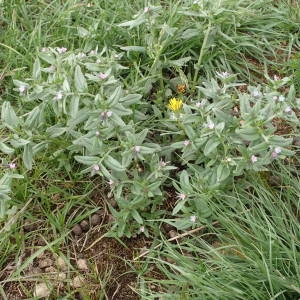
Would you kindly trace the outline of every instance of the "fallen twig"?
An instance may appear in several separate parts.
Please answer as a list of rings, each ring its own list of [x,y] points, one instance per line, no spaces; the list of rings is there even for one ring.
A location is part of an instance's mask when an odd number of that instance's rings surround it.
[[[184,237],[192,234],[202,230],[208,227],[205,225],[199,227],[183,233],[171,238],[166,241],[169,242],[180,239]],[[142,253],[138,256],[133,259],[133,261],[135,261],[145,256],[150,253],[151,250],[154,250],[162,246],[164,242],[161,242],[152,249],[147,250]],[[216,221],[211,224],[211,225],[215,225],[219,223],[220,222]]]

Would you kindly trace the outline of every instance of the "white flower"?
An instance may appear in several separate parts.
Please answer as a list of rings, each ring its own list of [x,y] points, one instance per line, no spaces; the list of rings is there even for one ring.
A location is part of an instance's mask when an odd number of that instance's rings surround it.
[[[101,112],[100,117],[102,120],[106,120],[108,118],[112,116],[112,112],[110,111],[104,111],[106,112]]]
[[[20,93],[21,94],[25,93],[25,92],[27,89],[28,88],[24,85],[23,85],[18,88],[18,89]]]
[[[274,80],[276,81],[280,80],[280,77],[276,75],[274,75]]]
[[[282,102],[285,101],[285,97],[282,95],[280,95],[278,99],[281,103]]]
[[[16,168],[16,164],[14,163],[9,163],[8,165],[10,169],[15,169]]]
[[[200,102],[196,102],[198,103],[195,103],[195,105],[198,109],[199,108],[203,107],[203,104]]]
[[[251,157],[251,162],[253,163],[257,162],[258,159],[257,156],[253,155]]]
[[[193,223],[197,222],[196,221],[196,217],[197,216],[194,215],[190,216],[190,221]]]
[[[56,49],[58,53],[62,54],[66,52],[67,52],[67,48],[63,47],[57,47]]]
[[[100,136],[100,132],[98,131],[96,131],[95,134],[98,138]]]
[[[111,178],[108,182],[108,183],[111,187],[114,183],[114,182]]]
[[[134,148],[134,152],[138,153],[138,151],[139,153],[141,149],[140,146],[135,146]]]
[[[190,145],[191,142],[189,140],[185,140],[183,143],[185,147],[186,146]]]
[[[107,78],[108,76],[108,75],[104,73],[100,73],[99,76],[99,78],[103,80]]]
[[[281,147],[277,146],[276,148],[275,146],[274,152],[278,154],[281,153],[282,150]]]
[[[101,168],[97,165],[94,165],[93,168],[94,171],[99,171],[100,169]]]
[[[150,8],[149,7],[145,7],[144,9],[144,13],[148,13],[150,10]]]
[[[160,167],[164,167],[168,164],[164,161],[160,160],[159,165]]]
[[[61,100],[63,98],[63,94],[62,91],[58,91],[56,94],[55,99],[57,100]]]
[[[143,226],[141,226],[139,230],[142,234],[145,230],[145,227]]]
[[[187,194],[182,193],[178,193],[177,196],[178,199],[181,200],[185,200],[187,196],[185,195]]]
[[[91,50],[89,54],[89,55],[93,56],[91,55],[97,55],[97,50]]]
[[[209,129],[214,129],[215,125],[213,122],[209,122],[208,121],[207,126]]]
[[[261,93],[257,90],[254,90],[252,94],[255,98],[260,97]]]
[[[223,79],[225,79],[229,77],[230,75],[230,73],[226,71],[224,72],[216,72],[219,77]]]
[[[287,113],[291,113],[292,110],[290,106],[289,106],[287,107],[286,107],[284,111]]]
[[[273,99],[275,101],[279,100],[278,99],[278,96],[273,96],[272,100]]]
[[[76,56],[80,59],[87,57],[86,56],[86,54],[84,53],[80,53]]]

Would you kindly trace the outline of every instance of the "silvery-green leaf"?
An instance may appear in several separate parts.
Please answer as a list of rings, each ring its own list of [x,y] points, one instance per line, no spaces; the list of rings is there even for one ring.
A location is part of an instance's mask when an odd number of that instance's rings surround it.
[[[91,166],[94,165],[98,164],[98,163],[100,159],[96,156],[74,156],[75,160],[82,164]]]
[[[83,92],[87,90],[87,83],[85,78],[81,70],[80,66],[77,65],[75,69],[74,79],[75,87],[78,92]]]
[[[23,160],[25,167],[29,170],[33,169],[32,168],[33,156],[32,145],[29,143],[24,146],[23,156]]]
[[[20,121],[10,103],[11,102],[6,101],[2,104],[1,117],[2,121],[12,128],[16,128],[19,125]]]
[[[12,148],[11,148],[2,142],[0,142],[0,151],[6,154],[10,154],[14,153],[15,150]]]

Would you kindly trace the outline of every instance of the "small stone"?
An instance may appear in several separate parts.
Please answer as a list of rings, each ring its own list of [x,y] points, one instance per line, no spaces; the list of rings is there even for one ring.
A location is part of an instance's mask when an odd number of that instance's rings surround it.
[[[52,266],[53,262],[50,258],[46,258],[44,259],[39,261],[39,268],[44,269],[48,267]]]
[[[39,274],[43,273],[42,272],[41,268],[37,267],[32,267],[34,268],[31,268],[29,272],[31,275]]]
[[[86,220],[84,220],[80,222],[80,225],[83,231],[86,232],[89,230],[90,226],[88,221]]]
[[[43,297],[49,297],[51,292],[50,288],[44,283],[40,283],[35,286],[34,293],[34,297],[42,298]]]
[[[77,224],[73,227],[72,231],[74,234],[78,236],[82,234],[82,229],[80,225],[78,224]]]
[[[65,271],[69,268],[68,267],[65,261],[62,257],[58,257],[57,260],[57,265],[60,270]]]
[[[85,282],[85,280],[83,276],[79,275],[77,276],[75,276],[72,281],[71,284],[71,286],[75,288],[79,288],[83,286],[84,286]]]
[[[110,213],[108,216],[108,223],[112,223],[116,220],[115,219]]]
[[[162,228],[166,231],[164,232],[168,232],[174,229],[175,228],[171,225],[167,223],[163,223]]]
[[[94,226],[99,225],[101,222],[101,218],[99,214],[94,214],[93,216],[92,214],[91,220],[91,224]]]
[[[177,236],[177,232],[174,230],[170,230],[168,233],[168,234],[170,238],[175,238],[173,237]]]
[[[48,273],[57,273],[57,271],[55,267],[51,266],[46,268],[45,267],[45,272]]]
[[[296,145],[294,146],[300,147],[300,137],[294,137],[293,140],[293,145]]]
[[[66,278],[67,277],[65,273],[62,272],[58,274],[57,279],[60,280],[65,280]]]
[[[104,209],[101,209],[97,211],[96,214],[98,214],[100,216],[105,216],[106,214]]]
[[[87,260],[85,259],[78,259],[76,262],[78,269],[82,271],[88,271],[89,269],[87,264]]]
[[[27,219],[24,221],[24,223],[23,228],[25,232],[29,232],[34,230],[35,228],[34,223],[31,221]]]

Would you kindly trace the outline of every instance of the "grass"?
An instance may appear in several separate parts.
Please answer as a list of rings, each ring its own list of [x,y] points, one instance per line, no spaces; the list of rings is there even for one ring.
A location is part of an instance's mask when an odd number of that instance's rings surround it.
[[[227,204],[216,202],[213,209],[219,224],[213,228],[209,226],[201,235],[183,239],[178,243],[170,243],[166,241],[159,251],[153,251],[149,254],[148,261],[149,265],[154,264],[165,276],[165,280],[155,280],[143,277],[142,286],[142,299],[155,299],[160,296],[164,299],[290,299],[297,299],[300,293],[299,286],[300,279],[299,260],[299,248],[300,244],[299,227],[299,174],[295,176],[296,167],[288,165],[279,165],[272,175],[281,179],[281,184],[276,188],[271,188],[264,177],[251,176],[245,180],[246,190],[236,186],[231,196],[224,194]],[[154,293],[147,287],[157,285],[161,293]]]
[[[237,73],[238,80],[257,86],[265,81],[264,74],[290,76],[299,97],[299,15],[300,7],[298,1],[286,0],[243,0],[199,1],[193,4],[189,1],[118,1],[56,0],[50,1],[0,0],[0,107],[4,101],[10,101],[18,115],[26,114],[33,104],[23,102],[14,90],[13,79],[21,80],[31,76],[35,59],[42,47],[67,47],[69,51],[90,51],[98,47],[99,53],[103,48],[108,53],[122,54],[119,62],[125,67],[117,76],[129,93],[140,93],[146,100],[140,110],[147,113],[148,107],[164,107],[178,80],[186,83],[190,98],[197,97],[196,86],[205,79],[215,78],[217,72]],[[138,286],[132,287],[142,299],[295,299],[300,296],[299,175],[299,162],[296,155],[291,163],[279,163],[270,167],[271,173],[248,173],[223,195],[208,204],[213,215],[205,222],[205,229],[187,238],[178,239],[175,244],[169,242],[156,221],[152,226],[148,237],[153,243],[150,253],[137,263],[128,256],[123,261],[132,267],[131,273],[139,279]],[[74,266],[79,252],[75,248],[83,245],[70,234],[73,226],[91,217],[97,209],[111,207],[106,181],[82,173],[82,166],[70,158],[72,152],[65,149],[66,141],[62,138],[55,142],[39,156],[32,170],[26,170],[20,159],[16,160],[19,173],[25,178],[13,179],[10,204],[11,214],[0,221],[0,298],[10,299],[14,296],[33,299],[34,284],[42,281],[51,282],[45,275],[32,275],[29,271],[44,252],[51,257],[61,256],[69,263],[64,288],[51,291],[53,299],[74,299],[78,292],[72,285],[73,276],[82,273]],[[113,269],[114,259],[104,272],[99,272],[96,257],[90,257],[90,274],[85,274],[89,283],[83,293],[85,299],[109,299],[118,289],[111,291],[116,276]],[[156,129],[157,116],[138,123],[138,131],[148,128]],[[0,124],[0,142],[6,142],[12,135],[6,127]],[[10,156],[2,150],[0,176],[5,173],[4,163]],[[272,187],[269,182],[271,175],[281,182],[277,187]],[[97,238],[110,229],[108,224],[99,228]],[[289,135],[300,135],[297,124]],[[170,215],[169,206],[157,215],[163,216],[165,211]],[[111,255],[123,257],[122,249]],[[210,225],[212,220],[219,222],[215,227]],[[147,15],[144,7],[149,7],[151,13]],[[168,143],[168,139],[161,138],[162,143]],[[17,150],[15,154],[21,157],[21,150]]]

